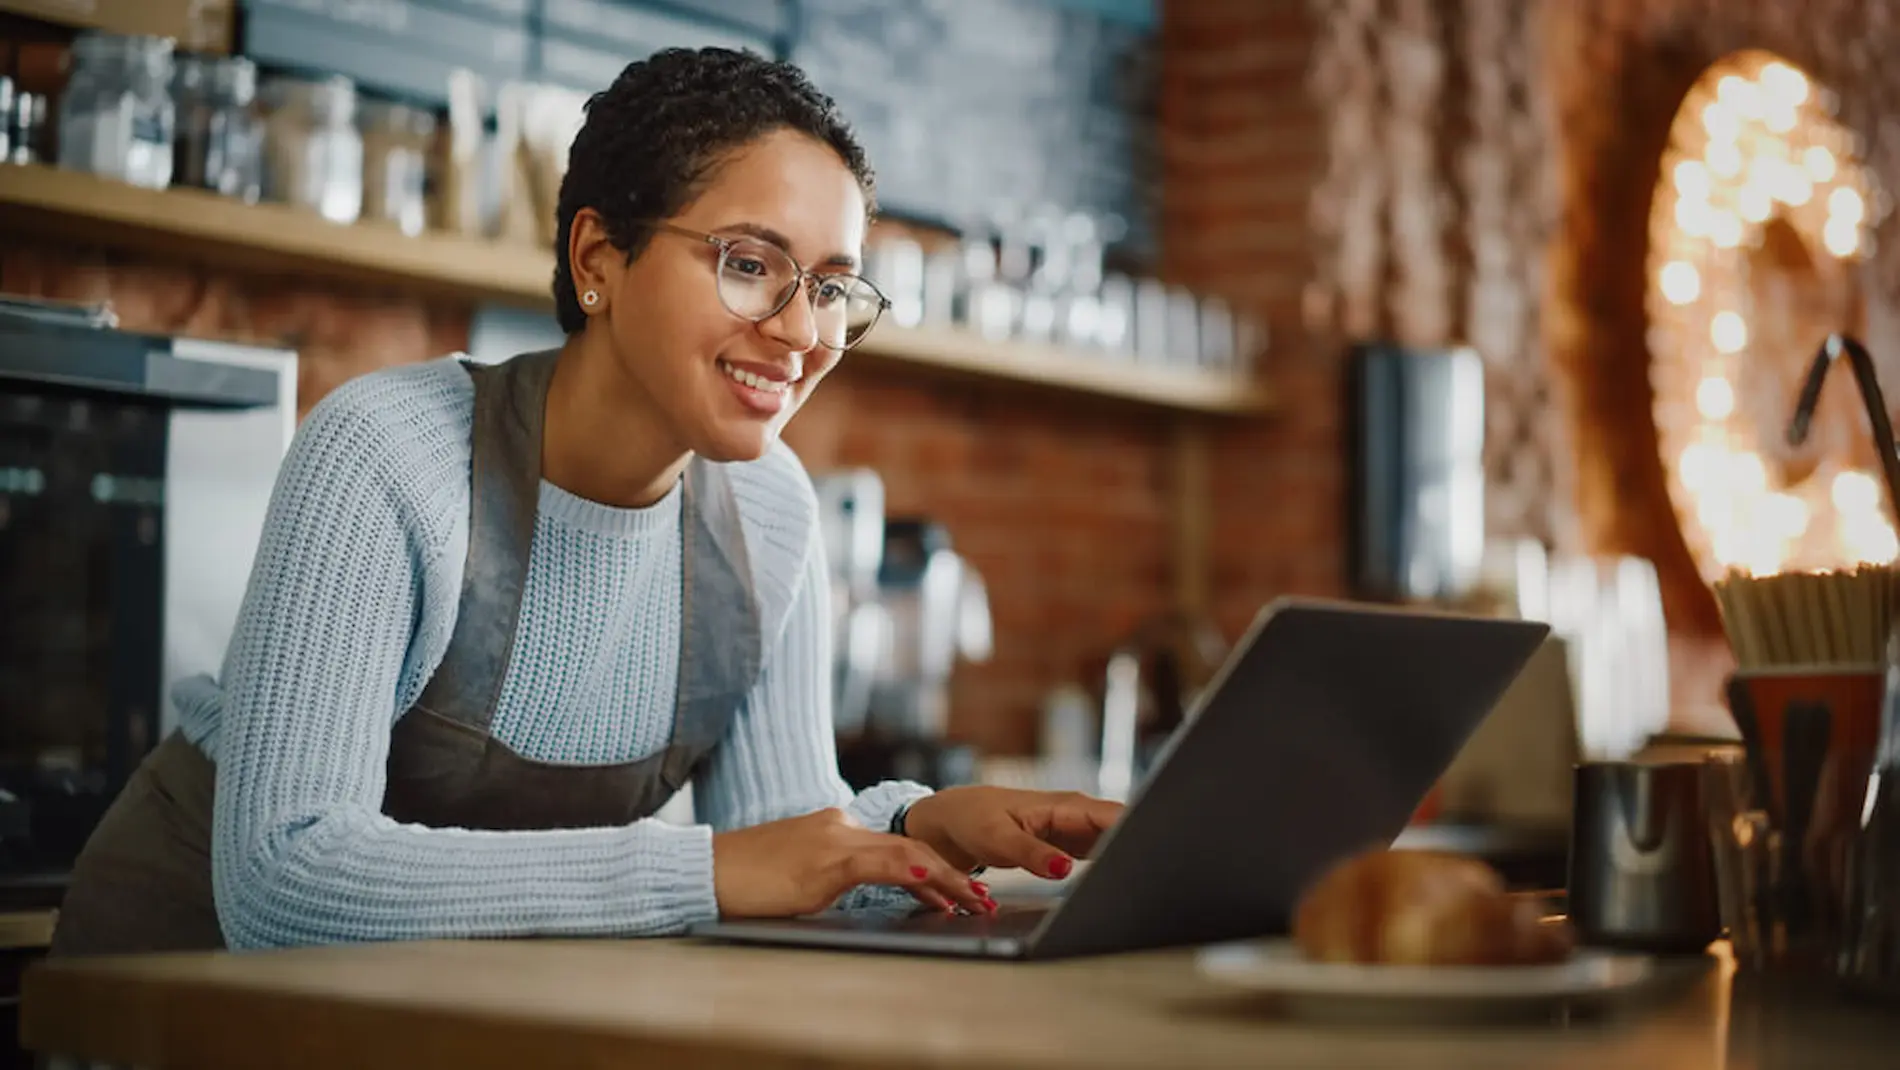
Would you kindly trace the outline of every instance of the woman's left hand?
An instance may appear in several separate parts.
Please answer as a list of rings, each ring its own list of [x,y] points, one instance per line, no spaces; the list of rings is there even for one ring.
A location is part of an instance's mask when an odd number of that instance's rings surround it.
[[[979,866],[1024,869],[1046,878],[1061,879],[1072,871],[1074,858],[1088,858],[1100,836],[1120,818],[1124,805],[1078,793],[1033,791],[984,786],[947,788],[912,803],[904,821],[906,835],[924,841],[951,865],[966,870]]]

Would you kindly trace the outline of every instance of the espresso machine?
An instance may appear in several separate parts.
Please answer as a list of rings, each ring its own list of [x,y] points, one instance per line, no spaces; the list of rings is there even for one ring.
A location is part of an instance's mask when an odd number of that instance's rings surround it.
[[[870,679],[869,702],[860,732],[840,739],[840,767],[847,781],[860,789],[887,779],[905,779],[940,789],[977,780],[976,748],[948,739],[952,676],[960,662],[986,662],[992,651],[992,622],[981,577],[952,547],[947,529],[925,518],[891,518],[885,523],[882,560],[878,573],[878,600],[883,612],[883,644]]]
[[[110,309],[0,298],[0,881],[65,870],[142,757],[176,724],[171,689],[183,677],[218,670],[239,610],[282,458],[295,434],[297,357],[291,352],[119,330]]]
[[[943,525],[922,517],[886,518],[883,482],[872,469],[848,469],[814,477],[831,568],[834,640],[834,720],[841,773],[858,790],[888,779],[908,779],[939,788],[976,780],[976,750],[947,739],[951,682],[959,663],[986,661],[992,650],[992,623],[982,578],[954,549]]]
[[[814,476],[830,575],[834,665],[834,728],[841,737],[862,732],[870,708],[873,679],[889,642],[889,617],[880,599],[879,574],[883,559],[885,528],[884,485],[876,470],[858,467]]]

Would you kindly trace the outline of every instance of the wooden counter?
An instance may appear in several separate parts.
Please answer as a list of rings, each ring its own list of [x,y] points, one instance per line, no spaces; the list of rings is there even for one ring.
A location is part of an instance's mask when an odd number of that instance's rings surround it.
[[[713,946],[679,941],[527,941],[416,944],[42,964],[28,973],[23,1036],[35,1049],[147,1068],[400,1068],[604,1067],[891,1068],[1299,1067],[1618,1068],[1660,1070],[1826,1066],[1835,1070],[1900,1064],[1900,1017],[1844,1007],[1779,1009],[1731,999],[1732,970],[1718,948],[1710,967],[1640,1009],[1593,1021],[1464,1027],[1325,1025],[1287,1019],[1258,997],[1240,996],[1197,976],[1188,953],[1170,952],[1038,964],[986,963]]]

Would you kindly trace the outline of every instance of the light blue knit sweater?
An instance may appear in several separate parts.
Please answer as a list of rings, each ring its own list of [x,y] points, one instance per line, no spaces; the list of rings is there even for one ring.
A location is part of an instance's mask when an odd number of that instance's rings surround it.
[[[363,940],[546,934],[667,934],[716,915],[711,833],[840,805],[869,828],[885,828],[898,806],[926,792],[912,783],[883,784],[854,798],[836,769],[830,712],[831,627],[826,563],[808,476],[788,447],[731,469],[765,619],[787,622],[767,643],[763,677],[693,787],[697,826],[646,820],[624,827],[535,832],[493,832],[400,825],[380,813],[390,726],[415,701],[445,653],[456,614],[468,533],[472,381],[454,358],[367,374],[340,387],[315,406],[296,436],[278,481],[249,587],[219,681],[200,676],[178,687],[181,730],[219,765],[212,866],[220,916],[229,944],[239,948]],[[672,730],[680,633],[681,491],[644,510],[609,508],[544,483],[519,632],[492,732],[529,758],[602,764],[637,759],[663,748]],[[863,889],[858,898],[886,899],[892,891]]]

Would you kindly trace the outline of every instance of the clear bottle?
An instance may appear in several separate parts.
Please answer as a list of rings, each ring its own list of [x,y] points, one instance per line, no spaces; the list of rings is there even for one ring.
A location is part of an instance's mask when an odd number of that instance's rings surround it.
[[[141,187],[163,189],[171,184],[176,115],[169,89],[173,70],[172,39],[88,32],[80,35],[72,46],[69,79],[60,102],[57,160],[60,166],[110,177]]]
[[[310,210],[336,223],[356,223],[363,211],[364,142],[356,125],[357,95],[353,81],[340,75],[311,80],[282,74],[271,79],[265,87],[265,186],[268,199]]]
[[[174,180],[179,185],[207,189],[248,203],[257,201],[262,195],[262,124],[256,112],[257,76],[255,65],[247,58],[185,55],[177,59],[172,91],[178,112]]]
[[[366,219],[395,225],[405,234],[413,236],[422,233],[428,220],[429,169],[437,123],[433,113],[398,102],[363,101],[361,124],[365,148],[363,214]]]

